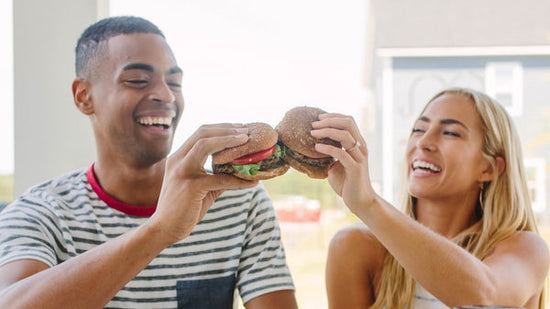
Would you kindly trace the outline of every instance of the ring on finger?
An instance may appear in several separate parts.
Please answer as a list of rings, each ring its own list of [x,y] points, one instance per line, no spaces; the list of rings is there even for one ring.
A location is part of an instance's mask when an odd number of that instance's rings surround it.
[[[360,142],[358,141],[356,141],[354,145],[350,148],[349,148],[344,151],[348,152],[361,146]]]

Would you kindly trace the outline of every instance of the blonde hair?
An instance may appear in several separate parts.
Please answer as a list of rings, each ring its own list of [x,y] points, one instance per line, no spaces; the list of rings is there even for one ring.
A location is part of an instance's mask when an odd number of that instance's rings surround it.
[[[494,179],[484,184],[476,210],[479,220],[454,238],[453,241],[478,258],[483,259],[498,242],[510,236],[517,231],[533,231],[538,233],[529,195],[523,165],[522,151],[519,136],[510,117],[504,108],[493,99],[486,95],[474,90],[462,88],[451,88],[440,92],[433,97],[424,108],[421,114],[432,101],[445,94],[453,94],[466,96],[472,100],[479,115],[483,126],[483,142],[482,151],[484,156],[493,166],[495,173]],[[384,261],[379,290],[375,302],[371,308],[410,308],[414,297],[415,281],[403,268],[391,254],[387,253]],[[405,208],[405,213],[415,219],[415,205],[416,199],[402,186],[402,204]],[[505,169],[499,176],[496,164],[496,157],[502,157],[505,161]],[[539,308],[544,309],[546,301],[546,283],[539,302]],[[405,163],[403,172],[407,173]]]

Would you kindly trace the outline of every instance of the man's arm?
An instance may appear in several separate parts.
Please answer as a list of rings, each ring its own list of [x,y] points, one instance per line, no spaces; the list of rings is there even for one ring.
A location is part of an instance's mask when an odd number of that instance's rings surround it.
[[[231,147],[244,143],[248,138],[243,132],[230,125],[212,125],[203,127],[197,132],[172,156],[166,161],[166,171],[156,212],[147,222],[132,231],[104,243],[86,252],[48,269],[40,262],[12,262],[0,267],[0,281],[3,287],[0,291],[0,308],[94,308],[103,307],[121,289],[152,261],[159,253],[171,244],[187,237],[215,200],[226,189],[252,187],[258,183],[241,180],[228,175],[209,175],[202,169],[207,156],[226,147]]]
[[[64,307],[85,308],[97,308],[102,307],[128,282],[147,266],[151,260],[169,244],[163,239],[162,234],[145,224],[135,230],[103,244],[87,252],[49,269],[44,263],[31,260],[21,260],[6,264],[0,268],[0,275],[2,287],[0,294],[0,308],[60,308]]]
[[[293,309],[298,308],[294,292],[293,290],[281,290],[261,295],[252,299],[245,304],[245,309],[278,309],[282,308],[289,309]]]
[[[8,263],[0,268],[0,292],[14,283],[49,268],[49,266],[41,261],[29,259],[23,259]]]

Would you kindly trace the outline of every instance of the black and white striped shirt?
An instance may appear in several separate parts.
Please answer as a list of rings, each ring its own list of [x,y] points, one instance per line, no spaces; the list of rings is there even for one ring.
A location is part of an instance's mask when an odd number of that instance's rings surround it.
[[[217,200],[189,237],[167,248],[130,282],[107,304],[106,308],[219,308],[227,306],[231,309],[233,293],[237,289],[244,303],[253,298],[272,291],[294,289],[292,281],[286,262],[278,225],[272,205],[266,192],[260,184],[252,189],[228,190]],[[49,181],[32,188],[4,209],[0,215],[0,265],[19,259],[35,259],[53,266],[133,229],[148,219],[157,207],[135,207],[123,204],[109,197],[98,185],[91,167]]]

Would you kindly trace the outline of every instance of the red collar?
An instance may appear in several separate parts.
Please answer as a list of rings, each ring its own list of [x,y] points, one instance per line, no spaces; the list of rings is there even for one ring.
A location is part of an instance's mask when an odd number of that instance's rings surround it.
[[[149,217],[156,211],[156,206],[147,206],[141,207],[129,205],[121,202],[115,199],[110,196],[101,188],[93,170],[94,164],[94,162],[88,169],[86,173],[87,178],[92,188],[101,200],[103,201],[110,207],[131,216],[144,217]]]

